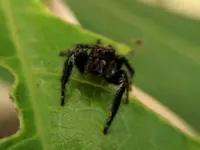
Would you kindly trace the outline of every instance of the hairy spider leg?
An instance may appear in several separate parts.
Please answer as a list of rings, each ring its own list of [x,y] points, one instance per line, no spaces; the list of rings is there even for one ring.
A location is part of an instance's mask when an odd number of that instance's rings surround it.
[[[126,72],[123,70],[119,70],[119,71],[114,74],[114,75],[109,77],[109,78],[105,79],[109,82],[117,85],[120,85],[116,92],[115,98],[113,102],[110,115],[107,120],[106,125],[104,127],[103,133],[106,134],[107,134],[109,128],[118,110],[119,106],[120,105],[123,94],[127,88],[128,81],[128,77]]]
[[[77,44],[74,48],[67,50],[62,51],[58,54],[61,56],[70,56],[75,53],[81,49],[83,50],[84,48],[88,49],[92,49],[93,48],[93,44]],[[97,44],[101,44],[101,39],[97,39]]]
[[[76,46],[77,48],[81,48],[84,49],[82,48],[91,49],[92,50],[94,46],[94,44],[77,44]],[[96,43],[98,44],[102,44],[101,39],[97,39]]]
[[[131,66],[127,59],[123,56],[119,56],[119,60],[125,65],[128,70],[130,74],[130,77],[131,79],[128,85],[126,86],[128,86],[126,96],[127,94],[125,103],[128,104],[129,101],[128,100],[129,90],[131,90],[132,82],[133,84],[133,79],[135,72],[135,71]]]
[[[64,66],[63,73],[61,80],[61,106],[63,106],[65,102],[65,96],[66,84],[68,83],[70,75],[71,75],[72,70],[74,63],[81,73],[85,72],[84,71],[84,67],[87,60],[88,56],[86,51],[80,50],[75,53],[64,62]]]
[[[119,60],[126,66],[131,76],[132,79],[135,73],[134,69],[132,68],[128,60],[123,56],[119,56]]]
[[[76,47],[73,48],[68,50],[61,51],[59,54],[61,56],[70,56],[75,53],[81,49],[83,50],[84,48],[87,49],[91,49],[91,51],[94,45],[92,44],[77,44]],[[97,39],[97,44],[101,44],[101,39]]]
[[[93,49],[93,46],[95,45],[91,44],[77,44],[76,47],[78,48],[85,49],[83,48],[88,49]]]
[[[86,50],[91,49],[92,51],[93,45],[89,44],[77,44],[74,48],[67,50],[62,51],[58,54],[61,56],[70,56],[74,54],[74,53],[78,53],[79,52],[82,50],[82,51],[86,51],[83,49],[88,49]]]
[[[76,48],[72,48],[72,49],[62,51],[58,54],[61,56],[70,56],[79,51],[80,50]]]

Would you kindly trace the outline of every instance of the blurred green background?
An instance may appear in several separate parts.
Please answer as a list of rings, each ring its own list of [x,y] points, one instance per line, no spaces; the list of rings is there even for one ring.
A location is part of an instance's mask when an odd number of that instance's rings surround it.
[[[91,0],[65,0],[83,27],[87,29],[109,37],[119,42],[125,43],[134,48],[136,46],[132,41],[136,39],[141,39],[144,41],[144,45],[136,51],[134,55],[128,57],[136,70],[135,85],[156,98],[163,104],[167,106],[193,126],[196,130],[200,131],[200,120],[199,122],[200,114],[200,99],[199,101],[200,93],[199,91],[200,87],[200,40],[200,21],[194,19],[190,19],[167,11],[157,6],[152,6],[141,3],[134,0],[103,0],[99,1]]]
[[[199,92],[200,86],[200,50],[200,21],[170,12],[159,6],[164,6],[167,0],[153,0],[160,5],[149,5],[133,0],[103,0],[99,1],[95,0],[62,0],[67,4],[68,4],[82,26],[87,29],[108,37],[119,42],[127,44],[136,49],[135,55],[127,56],[136,70],[135,85],[156,98],[163,104],[175,112],[183,118],[199,132],[200,130],[200,108]],[[19,122],[16,118],[16,114],[13,110],[13,106],[9,100],[8,102],[8,96],[4,98],[1,93],[0,116],[1,127],[0,138],[13,133],[19,128]],[[6,90],[10,89],[10,84],[14,82],[13,77],[4,69],[0,68],[0,81],[0,85],[4,84],[6,80]],[[137,39],[142,39],[144,43],[143,47],[138,47],[133,41]],[[179,1],[171,0],[166,3],[174,8],[181,8],[171,1]],[[194,2],[195,0],[187,0],[197,8],[198,4]],[[49,2],[58,0],[47,0]],[[182,5],[186,8],[186,3]],[[183,3],[183,0],[180,2],[178,3]],[[5,90],[0,89],[1,92]]]

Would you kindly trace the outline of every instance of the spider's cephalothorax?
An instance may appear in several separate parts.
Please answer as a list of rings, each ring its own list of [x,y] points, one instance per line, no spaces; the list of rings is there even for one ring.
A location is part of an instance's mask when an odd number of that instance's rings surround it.
[[[61,81],[61,106],[63,106],[65,101],[65,97],[66,83],[68,82],[72,69],[73,65],[74,65],[78,68],[81,73],[88,73],[99,76],[103,77],[108,83],[111,83],[119,86],[118,90],[117,90],[111,110],[110,116],[108,118],[103,130],[104,134],[106,134],[118,110],[123,94],[126,89],[126,103],[128,103],[128,94],[133,77],[134,73],[134,70],[130,65],[127,60],[124,56],[118,55],[115,53],[115,49],[110,45],[105,45],[101,44],[100,40],[97,40],[97,44],[79,44],[75,46],[77,47],[70,49],[72,50],[63,51],[59,54],[62,56],[66,56],[65,55],[69,56],[65,62],[64,65],[63,73]],[[126,71],[121,69],[121,68],[123,64],[127,67],[128,71],[130,73],[130,77],[129,79]],[[88,50],[92,51],[88,54],[87,52]]]

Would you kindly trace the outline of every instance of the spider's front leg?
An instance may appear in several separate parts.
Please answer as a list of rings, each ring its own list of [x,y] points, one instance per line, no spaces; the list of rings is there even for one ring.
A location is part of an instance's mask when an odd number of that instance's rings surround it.
[[[65,96],[66,84],[68,83],[69,79],[70,76],[72,71],[73,65],[77,65],[76,66],[79,70],[80,72],[84,72],[84,68],[86,61],[88,57],[87,52],[85,51],[80,51],[82,50],[78,51],[77,51],[68,58],[64,63],[63,74],[62,73],[61,84],[61,106],[63,106],[65,102]]]
[[[118,85],[120,85],[116,92],[115,98],[113,102],[113,104],[111,110],[110,116],[108,118],[105,126],[104,127],[103,133],[106,134],[107,134],[107,132],[114,118],[117,113],[118,109],[120,105],[123,94],[127,88],[128,82],[128,77],[125,71],[121,70],[120,70],[117,72],[112,76],[106,79],[108,82]]]

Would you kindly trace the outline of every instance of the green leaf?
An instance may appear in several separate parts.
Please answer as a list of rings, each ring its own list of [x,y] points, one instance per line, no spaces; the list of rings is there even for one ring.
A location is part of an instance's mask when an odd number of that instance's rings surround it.
[[[200,71],[199,67],[200,61],[200,46],[199,42],[200,36],[200,21],[194,20],[167,12],[161,8],[158,7],[145,5],[134,0],[102,0],[98,2],[91,0],[86,0],[82,1],[76,0],[65,0],[69,5],[83,27],[98,33],[109,37],[117,41],[123,42],[131,46],[136,46],[131,41],[135,39],[142,39],[144,43],[143,47],[136,49],[135,56],[129,56],[130,60],[135,59],[131,62],[135,66],[136,72],[135,84],[144,91],[153,96],[171,109],[193,126],[196,130],[200,131],[200,122],[195,118],[200,118],[200,108],[199,110],[200,102],[199,100],[200,94],[199,90],[200,86],[200,79],[199,81]]]
[[[87,150],[109,150],[113,149],[118,150],[122,149],[131,150],[135,149],[150,150],[195,150],[200,148],[200,144],[198,140],[185,134],[173,127],[163,119],[157,116],[131,97],[130,105],[121,105],[119,112],[107,136],[102,135],[103,126],[108,115],[110,106],[115,93],[115,90],[104,83],[99,84],[98,80],[89,76],[82,76],[74,69],[67,91],[68,100],[64,108],[60,106],[60,78],[64,59],[60,58],[58,54],[60,50],[67,49],[77,43],[90,43],[96,41],[97,38],[103,38],[103,42],[107,43],[114,44],[120,53],[126,53],[129,49],[129,47],[124,46],[84,30],[79,27],[68,24],[61,20],[50,15],[38,2],[25,0],[0,0],[0,28],[1,32],[0,41],[1,45],[0,49],[0,65],[8,69],[15,77],[15,83],[11,92],[17,104],[21,123],[20,131],[12,137],[0,140],[0,150],[4,150],[8,149],[15,150],[24,150],[31,149],[38,150],[42,149],[47,150],[78,150],[82,149]]]

